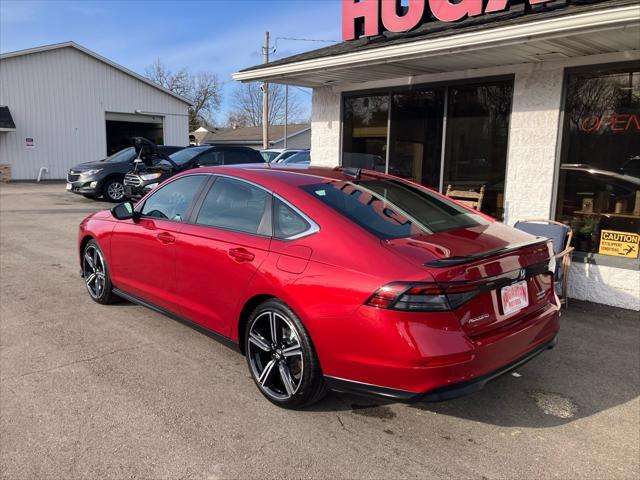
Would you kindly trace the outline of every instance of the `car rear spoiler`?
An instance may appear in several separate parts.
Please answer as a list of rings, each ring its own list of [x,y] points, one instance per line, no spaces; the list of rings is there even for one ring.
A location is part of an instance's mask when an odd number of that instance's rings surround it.
[[[436,268],[444,268],[469,263],[491,257],[510,253],[525,247],[530,247],[547,244],[550,240],[539,236],[536,241],[530,241],[504,247],[468,256],[453,256],[434,260],[424,263],[424,266]]]

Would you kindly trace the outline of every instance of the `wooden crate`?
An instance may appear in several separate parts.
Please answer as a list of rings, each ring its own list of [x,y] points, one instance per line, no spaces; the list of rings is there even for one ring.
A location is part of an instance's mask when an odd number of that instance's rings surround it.
[[[0,164],[0,181],[5,182],[9,182],[11,179],[11,170],[10,165],[6,164]]]

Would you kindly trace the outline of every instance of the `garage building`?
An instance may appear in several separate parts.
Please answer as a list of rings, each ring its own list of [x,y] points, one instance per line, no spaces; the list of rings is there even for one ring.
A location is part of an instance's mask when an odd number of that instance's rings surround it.
[[[0,164],[10,166],[12,180],[34,180],[41,173],[43,179],[63,179],[72,165],[84,162],[98,160],[129,145],[133,136],[143,136],[160,144],[188,146],[188,116],[189,100],[166,90],[145,78],[73,42],[69,42],[0,54],[0,103],[6,123],[14,128],[0,128]]]

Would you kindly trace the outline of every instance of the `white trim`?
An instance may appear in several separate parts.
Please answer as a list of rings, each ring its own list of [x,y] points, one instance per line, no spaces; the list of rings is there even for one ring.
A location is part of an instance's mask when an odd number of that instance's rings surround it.
[[[0,54],[0,60],[3,60],[26,55],[45,52],[65,48],[73,48],[92,57],[97,60],[106,64],[136,79],[145,83],[150,86],[159,90],[191,106],[192,106],[192,101],[175,93],[136,73],[88,49],[72,41],[57,44],[53,44]]]
[[[16,131],[16,128],[0,128],[0,132],[12,132]]]
[[[452,54],[463,51],[468,52],[493,47],[528,42],[542,38],[546,39],[564,37],[569,34],[585,33],[589,31],[598,31],[640,24],[640,4],[612,9],[606,9],[554,18],[534,21],[527,23],[493,28],[432,39],[427,39],[333,56],[307,60],[234,73],[233,79],[239,81],[253,81],[276,77],[310,72],[316,70],[341,67],[353,67],[358,64],[375,63],[388,63],[393,61],[447,54]]]

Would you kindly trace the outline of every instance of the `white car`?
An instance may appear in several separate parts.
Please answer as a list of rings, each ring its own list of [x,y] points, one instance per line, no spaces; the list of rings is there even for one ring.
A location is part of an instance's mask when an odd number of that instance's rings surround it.
[[[297,153],[307,151],[302,149],[269,149],[265,150],[261,150],[260,152],[267,162],[274,163],[280,163],[287,158]]]

